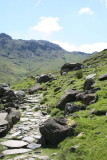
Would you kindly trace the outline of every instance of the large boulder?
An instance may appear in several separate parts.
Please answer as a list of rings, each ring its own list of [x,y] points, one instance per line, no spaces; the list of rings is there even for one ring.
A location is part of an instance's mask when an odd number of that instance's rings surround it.
[[[74,90],[68,89],[69,90],[65,90],[65,92],[59,101],[56,107],[60,109],[64,109],[66,104],[66,103],[75,101],[76,99],[76,95],[80,93],[81,91]]]
[[[61,117],[57,117],[59,118],[51,118],[45,121],[40,127],[40,132],[42,135],[43,140],[44,138],[45,145],[47,144],[52,145],[56,145],[60,142],[65,138],[68,136],[73,136],[74,134],[74,125],[75,127],[74,123],[72,126],[67,125],[67,120]]]
[[[0,84],[0,99],[6,91],[10,90],[10,89],[9,85],[5,84]]]
[[[100,77],[99,78],[100,81],[107,80],[107,73],[105,74]]]
[[[33,94],[39,90],[42,90],[42,87],[38,84],[33,87],[29,89],[29,94]]]
[[[9,90],[4,93],[2,99],[1,97],[1,101],[4,105],[5,104],[12,102],[16,104],[19,104],[23,102],[25,96],[25,92],[23,91],[19,91]],[[10,105],[10,104],[9,103],[9,105]],[[12,105],[13,105],[13,104],[12,103]]]
[[[93,89],[93,84],[96,82],[92,79],[86,79],[86,81],[84,83],[84,90],[89,90]]]
[[[17,100],[17,96],[15,94],[13,90],[10,90],[6,91],[1,99],[1,100],[3,104],[10,102],[15,102],[13,101]]]
[[[86,106],[84,105],[76,105],[71,103],[67,103],[65,107],[64,114],[64,115],[68,115],[68,114],[76,112],[81,110],[85,110],[86,108]]]
[[[66,73],[70,71],[79,70],[83,68],[83,65],[79,63],[65,63],[61,68],[60,72],[62,76],[63,73]]]
[[[52,76],[45,74],[43,74],[39,76],[37,80],[38,83],[42,83],[47,82],[53,79],[53,77],[50,77]]]

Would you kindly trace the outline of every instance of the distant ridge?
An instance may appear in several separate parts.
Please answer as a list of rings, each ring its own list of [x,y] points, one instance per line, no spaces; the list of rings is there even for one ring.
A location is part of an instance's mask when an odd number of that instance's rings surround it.
[[[58,45],[44,40],[32,40],[12,39],[12,37],[4,33],[1,33],[0,36],[0,75],[1,73],[0,81],[5,81],[12,82],[19,79],[27,74],[31,74],[31,75],[40,73],[44,72],[48,72],[50,71],[59,69],[64,63],[68,62],[72,63],[73,62],[79,62],[85,60],[89,55],[85,53],[81,52],[68,52],[66,51]]]

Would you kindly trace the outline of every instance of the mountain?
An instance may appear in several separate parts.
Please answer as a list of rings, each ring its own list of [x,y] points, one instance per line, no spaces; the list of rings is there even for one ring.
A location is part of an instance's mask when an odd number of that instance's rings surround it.
[[[5,81],[9,83],[19,79],[27,74],[28,75],[39,74],[37,73],[48,72],[54,70],[56,70],[60,68],[62,64],[63,64],[66,62],[80,62],[80,60],[82,61],[88,57],[89,55],[85,53],[77,52],[68,52],[66,51],[58,45],[44,40],[27,40],[17,39],[19,40],[12,39],[12,37],[4,33],[1,33],[0,36],[0,76],[1,74],[0,82],[4,82]]]

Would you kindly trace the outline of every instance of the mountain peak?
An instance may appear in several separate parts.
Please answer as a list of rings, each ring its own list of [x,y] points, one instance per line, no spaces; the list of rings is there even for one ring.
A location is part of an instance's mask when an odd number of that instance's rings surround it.
[[[12,37],[4,33],[1,33],[0,35],[0,39],[4,39],[11,40],[12,38]]]

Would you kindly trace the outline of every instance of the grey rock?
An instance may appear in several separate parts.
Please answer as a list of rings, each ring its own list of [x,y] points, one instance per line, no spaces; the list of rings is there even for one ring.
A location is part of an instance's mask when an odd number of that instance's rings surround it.
[[[17,123],[20,119],[20,111],[19,111],[14,108],[8,108],[9,110],[9,112],[6,119],[9,123],[9,127],[10,129],[13,125],[13,124]]]
[[[1,144],[9,148],[18,148],[25,147],[29,144],[27,142],[15,140],[7,140],[9,141],[1,142]]]
[[[31,143],[32,144],[28,144],[27,148],[35,150],[36,149],[40,148],[41,146],[41,144]]]
[[[7,120],[5,119],[7,119],[7,115],[9,114],[6,113],[0,113],[0,137],[4,136],[8,131],[9,129],[8,124],[9,124]]]
[[[100,77],[99,78],[100,82],[101,81],[107,80],[107,73],[105,74]]]
[[[97,74],[92,74],[85,77],[87,79],[93,79],[96,75]]]
[[[22,118],[21,117],[20,122],[24,122],[29,120],[29,118]]]
[[[18,109],[19,107],[19,105],[13,102],[9,102],[7,103],[4,104],[5,111],[7,107],[8,108],[11,107],[9,108],[14,108]]]
[[[69,89],[70,90],[65,90],[65,92],[59,101],[56,107],[60,109],[64,109],[66,104],[66,103],[75,101],[76,99],[76,95],[82,91],[77,91]]]
[[[20,155],[22,156],[18,156],[13,159],[15,160],[19,160],[24,159],[28,157],[28,155]]]
[[[48,76],[50,75],[44,74],[40,76],[37,80],[38,84],[39,83],[47,82],[53,79],[53,77]]]
[[[44,122],[40,127],[40,132],[42,135],[43,140],[42,138],[41,141],[42,143],[45,143],[43,145],[47,144],[56,145],[65,138],[65,137],[74,135],[74,129],[73,127],[75,126],[68,126],[67,123],[66,119],[60,117],[58,118],[51,118]],[[43,141],[44,138],[44,142]]]
[[[10,89],[9,85],[5,84],[0,84],[0,97],[2,97],[6,91],[10,90]]]
[[[83,65],[79,63],[65,63],[61,68],[60,72],[62,76],[63,73],[66,73],[70,71],[79,70],[83,68]]]
[[[5,155],[9,155],[20,154],[30,152],[32,150],[28,149],[21,148],[19,149],[12,149],[3,151],[4,156]]]
[[[11,102],[12,102],[18,105],[18,104],[23,102],[25,96],[25,92],[23,91],[17,91],[11,90],[7,90],[3,95],[3,97],[1,99],[2,103],[5,104]]]
[[[32,143],[34,140],[34,138],[29,136],[27,137],[25,137],[21,140],[28,142],[28,143]]]
[[[33,157],[38,159],[39,160],[49,160],[49,157],[48,156],[44,156],[34,155]]]
[[[94,109],[90,111],[89,114],[90,115],[92,115],[103,116],[107,114],[107,111],[105,110],[96,110]]]
[[[15,102],[17,100],[17,96],[15,94],[13,90],[10,90],[6,91],[3,95],[3,96],[1,100],[3,104],[10,102]]]
[[[80,145],[73,145],[75,146],[71,146],[70,150],[71,152],[75,152],[78,147],[79,149]]]
[[[14,91],[15,94],[18,100],[22,102],[24,99],[24,98],[26,95],[24,91]]]
[[[83,105],[79,106],[81,105],[76,105],[71,103],[67,103],[65,107],[64,115],[65,115],[76,112],[81,110],[85,110],[87,108]]]
[[[85,95],[84,95],[82,100],[85,105],[87,105],[97,102],[98,98],[98,95],[96,94],[87,94]]]
[[[14,133],[9,137],[12,138],[18,136],[21,134],[21,131],[19,131]]]
[[[56,92],[60,90],[61,88],[62,87],[58,87],[54,89],[54,92]]]
[[[30,127],[28,126],[24,126],[26,127],[22,126],[22,130],[25,131],[29,131],[30,129]]]
[[[39,90],[42,90],[42,88],[39,84],[37,85],[36,85],[33,87],[29,89],[29,94],[33,94]]]
[[[84,83],[84,88],[83,86],[84,90],[91,90],[93,88],[93,84],[96,82],[92,79],[86,79],[86,81]]]

